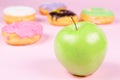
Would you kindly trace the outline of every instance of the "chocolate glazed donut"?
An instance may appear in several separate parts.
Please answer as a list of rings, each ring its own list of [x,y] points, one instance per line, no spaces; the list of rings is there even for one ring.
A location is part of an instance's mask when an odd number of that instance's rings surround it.
[[[67,16],[71,17],[69,16],[75,16],[76,14],[68,10],[57,10],[49,13],[52,17],[52,21],[54,17],[55,18],[56,22],[58,18]]]

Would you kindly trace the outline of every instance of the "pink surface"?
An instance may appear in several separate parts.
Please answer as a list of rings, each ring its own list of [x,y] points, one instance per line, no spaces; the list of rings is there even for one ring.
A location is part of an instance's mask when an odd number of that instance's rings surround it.
[[[107,25],[99,25],[104,31],[106,34],[108,42],[108,48],[106,57],[102,65],[101,66],[94,74],[84,78],[78,77],[73,76],[67,72],[64,68],[58,61],[55,56],[53,45],[54,39],[57,33],[62,27],[56,27],[49,24],[46,17],[38,14],[36,15],[37,21],[41,23],[43,26],[44,33],[43,34],[42,40],[32,45],[24,46],[12,46],[8,45],[3,41],[1,35],[0,38],[0,47],[1,45],[0,54],[0,80],[120,80],[120,57],[119,59],[120,53],[120,36],[119,38],[120,30],[120,11],[117,9],[119,5],[120,1],[118,0],[104,0],[106,1],[100,0],[75,0],[67,0],[69,1],[62,0],[58,0],[56,1],[64,2],[68,7],[70,9],[74,11],[78,14],[79,14],[82,9],[82,8],[89,7],[95,7],[95,6],[99,7],[103,7],[111,9],[115,13],[116,17],[114,23]],[[1,24],[0,22],[1,29],[2,28],[4,24],[2,10],[6,7],[12,5],[25,5],[34,7],[37,11],[37,9],[40,3],[48,1],[50,1],[50,0],[18,0],[20,1],[14,0],[0,0],[0,20]],[[52,0],[51,1],[55,1],[56,0]]]

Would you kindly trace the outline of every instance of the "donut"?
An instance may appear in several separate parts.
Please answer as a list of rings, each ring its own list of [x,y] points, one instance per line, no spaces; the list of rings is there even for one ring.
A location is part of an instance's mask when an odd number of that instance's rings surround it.
[[[50,24],[58,26],[65,26],[73,23],[72,19],[71,21],[71,16],[73,18],[75,22],[78,22],[78,16],[73,12],[69,10],[57,10],[50,12],[48,15],[48,20]]]
[[[81,18],[82,21],[87,21],[97,24],[108,24],[113,22],[114,20],[114,16],[113,12],[107,9],[99,8],[90,8],[82,10],[81,15],[80,14]]]
[[[19,45],[17,46],[21,45],[25,45],[34,43],[38,41],[38,39],[39,41],[41,37],[43,32],[43,29],[40,23],[31,21],[25,21],[21,22],[17,22],[7,25],[2,28],[2,34],[3,38],[5,41],[7,43],[11,45],[17,45],[15,46]]]
[[[53,2],[55,3],[45,3],[41,4],[39,8],[39,12],[44,15],[46,15],[50,12],[57,9],[66,9],[66,8],[65,4],[61,3]]]
[[[5,8],[3,11],[4,17],[4,21],[9,24],[10,24],[14,22],[27,21],[34,21],[35,19],[35,10],[33,8],[25,6],[12,6]]]

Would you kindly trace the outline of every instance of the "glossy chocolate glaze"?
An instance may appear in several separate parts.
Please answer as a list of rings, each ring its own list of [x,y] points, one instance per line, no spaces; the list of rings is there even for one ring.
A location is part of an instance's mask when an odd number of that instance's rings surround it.
[[[58,18],[68,16],[68,17],[77,15],[71,11],[67,10],[55,10],[57,11],[53,11],[49,13],[52,17],[52,21],[54,17],[56,21]]]

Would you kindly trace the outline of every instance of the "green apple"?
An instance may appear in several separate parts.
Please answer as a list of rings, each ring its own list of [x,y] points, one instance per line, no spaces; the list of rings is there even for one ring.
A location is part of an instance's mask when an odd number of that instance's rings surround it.
[[[68,26],[64,28],[59,32],[58,33],[55,39],[54,45],[54,49],[56,54],[56,56],[63,66],[72,74],[79,76],[85,76],[89,75],[93,73],[99,68],[103,61],[105,56],[107,44],[107,41],[104,33],[97,25],[87,22],[78,22],[77,24],[76,22],[77,28],[76,30],[74,24]]]

